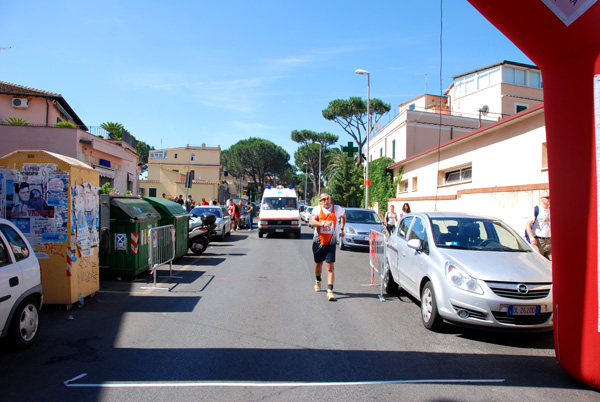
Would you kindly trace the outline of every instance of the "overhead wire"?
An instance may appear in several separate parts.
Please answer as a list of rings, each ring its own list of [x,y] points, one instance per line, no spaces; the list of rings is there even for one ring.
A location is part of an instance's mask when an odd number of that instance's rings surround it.
[[[442,101],[443,93],[442,65],[443,55],[443,0],[440,0],[440,24],[439,47],[440,56],[439,73],[440,104],[439,111],[438,141],[437,156],[438,157],[437,164],[437,172],[441,171],[440,170],[441,148],[442,122],[442,111],[443,105]],[[436,187],[434,207],[434,212],[437,212],[438,193],[439,187],[439,183],[436,183]],[[439,175],[438,178],[439,181]]]

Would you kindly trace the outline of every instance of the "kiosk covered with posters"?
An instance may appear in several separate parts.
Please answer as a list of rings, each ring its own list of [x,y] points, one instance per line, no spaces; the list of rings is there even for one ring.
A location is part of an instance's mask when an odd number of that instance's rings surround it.
[[[0,158],[0,216],[11,221],[22,231],[33,246],[41,268],[44,303],[70,306],[77,301],[99,290],[98,242],[99,209],[98,190],[99,176],[96,170],[76,159],[58,154],[40,150],[18,150]]]

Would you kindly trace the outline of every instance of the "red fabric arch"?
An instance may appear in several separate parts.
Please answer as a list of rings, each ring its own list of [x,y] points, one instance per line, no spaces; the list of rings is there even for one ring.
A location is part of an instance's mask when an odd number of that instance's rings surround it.
[[[596,388],[600,388],[600,340],[598,286],[598,230],[597,207],[596,142],[594,104],[594,76],[600,74],[600,1],[598,1],[568,26],[541,0],[468,0],[472,5],[517,46],[541,69],[544,86],[544,98],[552,216],[554,331],[556,356],[563,369],[575,378]],[[577,7],[590,3],[584,0],[573,3],[568,0],[551,1]]]

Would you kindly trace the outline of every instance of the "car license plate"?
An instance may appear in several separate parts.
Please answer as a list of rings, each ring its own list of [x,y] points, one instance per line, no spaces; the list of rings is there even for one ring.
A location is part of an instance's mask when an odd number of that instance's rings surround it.
[[[284,230],[282,229],[276,229],[276,232],[284,232]]]
[[[540,306],[509,306],[509,310],[508,314],[513,316],[522,315],[539,315],[540,313]]]

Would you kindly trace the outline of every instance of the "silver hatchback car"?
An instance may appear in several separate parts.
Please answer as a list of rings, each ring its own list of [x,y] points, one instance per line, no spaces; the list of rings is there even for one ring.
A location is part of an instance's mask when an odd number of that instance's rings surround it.
[[[498,219],[467,214],[441,213],[414,213],[404,216],[387,242],[387,255],[384,279],[386,291],[392,294],[400,286],[421,302],[422,322],[427,329],[438,330],[445,321],[461,325],[508,329],[552,330],[552,276],[551,263],[539,254],[507,225]]]
[[[370,230],[374,230],[383,232],[385,230],[385,226],[383,222],[375,211],[371,209],[361,208],[345,208],[346,214],[346,222],[344,230],[344,237],[339,237],[339,242],[340,250],[344,250],[352,248],[361,249],[369,249],[369,238]]]

